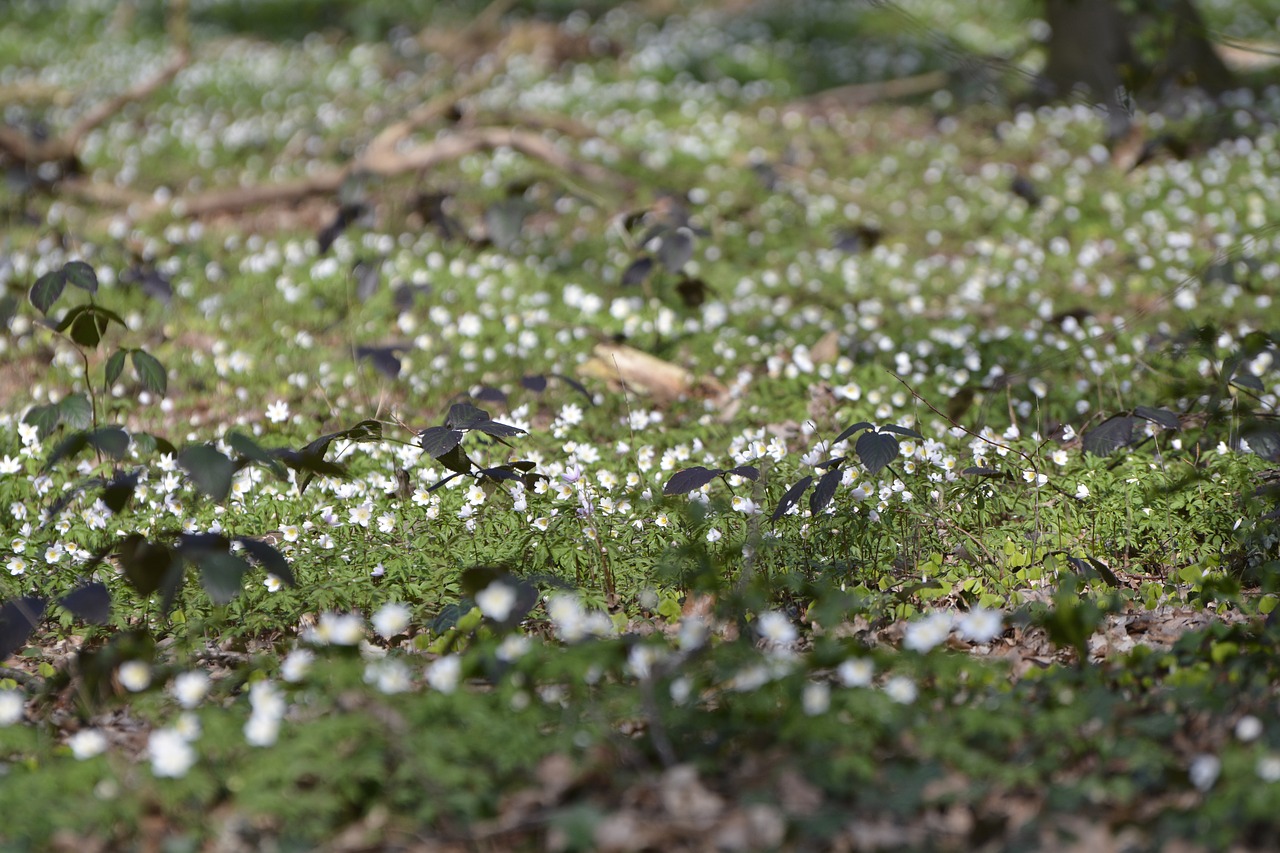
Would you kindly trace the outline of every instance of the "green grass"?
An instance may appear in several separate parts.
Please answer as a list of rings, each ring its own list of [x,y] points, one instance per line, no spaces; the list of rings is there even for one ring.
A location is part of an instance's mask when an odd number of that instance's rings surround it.
[[[10,184],[0,262],[7,333],[0,340],[6,404],[0,419],[0,601],[38,595],[49,609],[0,672],[0,724],[0,815],[0,848],[43,850],[57,831],[129,848],[168,835],[171,849],[206,849],[221,835],[298,850],[360,832],[373,844],[444,843],[498,849],[707,846],[747,831],[761,848],[823,849],[880,832],[898,849],[1049,849],[1090,831],[1155,849],[1185,837],[1209,849],[1273,845],[1280,762],[1274,655],[1276,402],[1277,144],[1274,89],[1234,108],[1144,122],[1190,143],[1126,173],[1110,164],[1101,118],[1086,104],[1015,110],[965,89],[814,118],[786,108],[789,99],[821,88],[953,66],[958,50],[1004,55],[1031,39],[1025,19],[932,8],[809,3],[790,16],[765,3],[725,23],[709,7],[651,22],[636,8],[566,24],[625,47],[555,69],[520,59],[468,104],[469,119],[572,115],[600,136],[565,148],[617,171],[638,189],[591,185],[507,150],[469,156],[421,175],[343,188],[372,208],[320,253],[316,236],[335,214],[337,199],[191,222],[165,214],[134,224],[118,210]],[[92,133],[82,155],[88,176],[148,195],[291,179],[348,159],[384,125],[453,83],[438,59],[379,37],[404,11],[328,4],[325,30],[275,4],[193,3],[198,60],[173,83]],[[78,94],[69,104],[9,106],[10,124],[58,128],[165,57],[158,7],[140,3],[136,27],[112,26],[101,4],[67,3],[53,16],[20,4],[0,17],[5,83],[40,82]],[[621,342],[691,371],[703,388],[670,403],[607,384],[589,364],[601,343]],[[637,287],[620,283],[644,239],[670,192],[686,200],[695,245],[684,278],[661,267]],[[424,451],[419,436],[467,399],[521,434],[467,432],[460,444],[476,470],[447,481],[459,457]],[[97,293],[70,286],[43,312],[29,290],[74,260],[93,267]],[[75,305],[115,312],[99,344],[50,328]],[[418,208],[416,193],[442,193],[467,239],[448,239]],[[1247,39],[1258,14],[1208,5],[1211,25]],[[479,240],[516,197],[530,211],[511,239]],[[693,466],[737,471],[692,489],[663,487]],[[822,58],[853,33],[872,45],[846,68]],[[1136,417],[1112,454],[1091,452],[1119,415]],[[108,748],[79,760],[67,738],[101,730]],[[94,503],[123,475],[130,505],[115,514]],[[171,286],[168,303],[129,281],[154,272]],[[394,377],[357,352],[386,347],[400,362]],[[188,695],[178,677],[209,674],[208,696]],[[1037,205],[1011,190],[1015,174],[1035,185]],[[124,427],[132,443],[114,454],[109,424]],[[516,13],[550,18],[564,11],[545,3]]]

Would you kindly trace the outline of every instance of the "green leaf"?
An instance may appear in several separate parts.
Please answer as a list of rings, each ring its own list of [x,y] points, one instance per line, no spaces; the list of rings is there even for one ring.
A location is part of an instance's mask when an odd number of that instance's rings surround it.
[[[66,332],[76,344],[86,347],[97,347],[111,322],[117,322],[124,328],[124,322],[119,316],[99,306],[90,303],[76,306],[69,310],[56,327],[58,332]]]
[[[29,294],[30,302],[43,314],[47,315],[49,311],[63,292],[66,284],[66,279],[61,270],[47,273],[39,278],[31,288]]]
[[[244,576],[251,568],[246,561],[230,553],[218,551],[206,551],[194,554],[194,561],[200,569],[201,584],[214,602],[218,604],[226,604],[236,597],[242,590]]]
[[[285,468],[279,459],[269,451],[263,448],[246,435],[237,431],[232,431],[225,436],[225,440],[232,449],[246,459],[263,465],[268,468],[278,477],[286,477]]]
[[[134,349],[131,354],[132,364],[140,382],[145,389],[156,395],[165,396],[167,389],[167,373],[162,363],[153,356],[140,349]]]
[[[70,428],[75,429],[85,429],[91,426],[93,421],[93,411],[91,403],[87,395],[82,393],[68,395],[58,403],[60,421]]]
[[[38,436],[43,440],[51,434],[57,426],[62,416],[60,404],[47,404],[45,405],[32,407],[23,418],[24,423],[36,427]]]
[[[92,266],[82,261],[72,261],[63,266],[61,272],[65,282],[93,294],[97,292],[99,285],[98,279]]]
[[[217,502],[223,501],[229,492],[236,467],[227,457],[210,444],[186,446],[178,455],[178,463],[187,473],[197,488]]]
[[[140,534],[134,533],[125,538],[116,550],[116,555],[124,571],[125,577],[138,593],[145,598],[160,588],[163,580],[173,570],[175,562],[181,567],[181,562],[173,551],[165,545],[150,542]]]
[[[113,385],[117,382],[121,375],[125,364],[127,352],[123,349],[119,349],[110,356],[104,368],[104,373],[105,383],[109,386]]]

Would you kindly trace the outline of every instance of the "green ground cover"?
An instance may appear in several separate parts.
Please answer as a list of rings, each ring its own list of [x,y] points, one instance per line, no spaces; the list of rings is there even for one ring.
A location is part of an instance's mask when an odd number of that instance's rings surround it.
[[[519,4],[489,32],[436,5],[206,2],[191,2],[192,64],[84,138],[79,178],[54,168],[9,171],[0,252],[0,400],[0,845],[6,849],[611,849],[1159,849],[1181,840],[1203,849],[1272,847],[1280,787],[1277,711],[1277,279],[1280,274],[1280,86],[1134,116],[1153,156],[1124,164],[1089,102],[1022,105],[1015,96],[1040,63],[1035,4],[844,3],[595,5]],[[169,49],[159,4],[15,3],[0,14],[0,86],[28,93],[3,105],[6,126],[57,134],[92,106],[163,65]],[[209,190],[304,180],[359,157],[381,128],[476,78],[482,83],[403,144],[430,145],[492,127],[524,129],[551,146],[489,145],[402,175],[348,174],[336,190],[191,217],[189,203]],[[944,71],[952,75],[906,99],[831,104],[814,93]],[[1215,33],[1260,38],[1277,24],[1266,4],[1202,4]]]

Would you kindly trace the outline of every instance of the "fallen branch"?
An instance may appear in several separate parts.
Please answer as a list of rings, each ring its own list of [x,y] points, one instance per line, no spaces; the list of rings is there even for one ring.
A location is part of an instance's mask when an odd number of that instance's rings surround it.
[[[783,108],[814,109],[821,111],[861,106],[931,93],[945,87],[951,78],[947,71],[933,71],[906,77],[868,83],[847,85],[829,89],[790,103]]]
[[[190,63],[191,53],[187,20],[187,0],[170,0],[169,33],[177,51],[166,65],[153,76],[93,107],[64,134],[48,140],[38,141],[10,128],[0,127],[0,150],[21,165],[36,166],[46,163],[77,164],[81,145],[89,134],[130,104],[144,100],[169,83]]]

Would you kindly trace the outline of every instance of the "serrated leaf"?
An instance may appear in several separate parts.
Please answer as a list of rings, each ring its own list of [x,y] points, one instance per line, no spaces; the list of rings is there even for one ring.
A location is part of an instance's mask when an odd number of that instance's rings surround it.
[[[84,393],[76,393],[63,398],[58,404],[60,421],[72,429],[87,429],[93,424],[93,410],[89,398]]]
[[[813,492],[810,496],[810,512],[815,515],[825,509],[834,496],[843,476],[843,471],[837,468],[827,472],[818,482]]]
[[[66,279],[60,270],[49,272],[38,278],[29,291],[29,300],[42,314],[46,315],[61,295],[66,286]]]
[[[467,474],[474,468],[474,464],[465,453],[459,443],[447,452],[434,458],[448,469],[460,474]]]
[[[241,544],[250,558],[267,572],[273,575],[290,587],[295,586],[295,579],[288,562],[281,552],[267,542],[249,537],[237,537],[235,541]]]
[[[983,477],[986,478],[1010,479],[1011,475],[1007,472],[992,468],[975,466],[961,470],[962,475]]]
[[[656,252],[659,261],[668,272],[677,273],[691,260],[694,250],[693,233],[686,227],[682,227],[667,232],[662,235],[661,242]]]
[[[1127,446],[1133,442],[1133,433],[1138,419],[1130,415],[1121,414],[1113,416],[1082,435],[1082,446],[1085,452],[1105,457],[1119,449]]]
[[[493,420],[487,420],[476,425],[475,428],[478,431],[495,438],[507,438],[525,434],[525,430]]]
[[[467,430],[475,428],[480,424],[490,420],[489,412],[467,403],[458,403],[451,406],[443,426],[453,430]]]
[[[107,587],[99,582],[93,582],[74,590],[58,599],[57,603],[78,618],[91,624],[105,624],[110,620],[111,597]]]
[[[433,634],[441,634],[456,627],[460,619],[467,611],[460,604],[452,603],[444,606],[431,623],[430,629]]]
[[[630,287],[640,285],[651,275],[654,265],[654,260],[647,256],[642,256],[633,261],[623,272],[620,281],[621,287]]]
[[[595,405],[594,399],[589,391],[582,383],[571,377],[563,374],[553,373],[552,376],[562,381],[585,398],[589,405]]]
[[[481,386],[473,392],[472,397],[478,401],[485,402],[492,402],[504,407],[508,405],[508,399],[507,394],[500,389],[490,386]]]
[[[215,551],[206,551],[196,554],[193,561],[199,569],[201,585],[216,604],[227,604],[242,591],[244,577],[250,569],[249,563],[239,557],[227,552]]]
[[[855,451],[859,459],[866,468],[869,474],[874,475],[880,472],[898,456],[899,446],[898,440],[893,435],[875,432],[866,432],[855,442]]]
[[[116,555],[124,571],[125,577],[138,593],[145,598],[160,588],[163,581],[173,569],[175,561],[180,563],[176,554],[166,545],[150,542],[140,534],[134,533],[125,538],[116,549]]]
[[[419,434],[418,439],[420,445],[427,454],[437,459],[455,449],[460,443],[464,435],[460,430],[450,429],[443,426],[433,426],[425,429]]]
[[[84,431],[76,431],[65,436],[52,450],[44,465],[42,470],[47,472],[61,460],[72,457],[82,451],[89,443],[88,433]]]
[[[159,360],[143,350],[136,349],[131,352],[131,359],[134,370],[141,385],[150,392],[159,396],[164,396],[167,391],[167,371]]]
[[[236,431],[225,434],[224,439],[231,449],[246,459],[264,465],[276,476],[283,479],[286,475],[284,467],[277,455],[262,447],[243,433]]]
[[[840,433],[832,443],[834,445],[846,440],[858,432],[865,429],[871,428],[873,425],[868,422],[864,421],[853,424]]]
[[[122,459],[128,452],[131,440],[129,433],[119,426],[103,426],[89,433],[88,438],[89,445],[104,454],[114,459]]]
[[[106,385],[110,386],[115,384],[119,380],[126,362],[127,352],[123,349],[119,349],[113,353],[108,359],[104,367],[104,377]]]
[[[202,444],[188,446],[179,453],[177,462],[186,471],[196,488],[217,502],[223,501],[229,492],[235,471],[234,463],[212,445]]]
[[[56,428],[61,418],[60,404],[47,404],[39,406],[32,407],[23,418],[23,423],[35,427],[38,435],[42,440],[48,437]]]
[[[125,324],[116,314],[96,305],[89,303],[73,307],[63,317],[56,327],[57,331],[66,333],[75,343],[85,347],[96,347],[112,322],[119,321],[122,328]]]
[[[733,474],[752,481],[758,480],[759,476],[759,469],[754,466],[739,466],[724,472],[727,474]]]
[[[897,425],[890,424],[881,426],[878,429],[879,432],[888,432],[893,433],[918,440],[923,440],[923,436],[915,430]]]
[[[25,644],[43,617],[47,604],[46,599],[38,596],[28,596],[8,601],[0,607],[0,662],[5,661]]]
[[[1181,429],[1181,422],[1177,414],[1166,409],[1143,406],[1139,406],[1134,409],[1134,415],[1157,424],[1165,429],[1176,430]]]
[[[711,469],[701,466],[696,466],[676,472],[671,476],[663,488],[663,495],[683,495],[699,489],[713,480],[722,473],[720,469]]]
[[[120,472],[112,480],[104,485],[99,497],[112,513],[118,515],[122,513],[134,496],[140,475],[136,472]]]
[[[66,264],[61,270],[66,283],[86,291],[92,294],[98,291],[99,284],[97,275],[93,267],[82,261],[73,261]]]
[[[812,483],[814,478],[807,474],[785,492],[770,520],[776,522],[798,503],[804,493]]]

